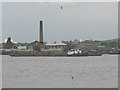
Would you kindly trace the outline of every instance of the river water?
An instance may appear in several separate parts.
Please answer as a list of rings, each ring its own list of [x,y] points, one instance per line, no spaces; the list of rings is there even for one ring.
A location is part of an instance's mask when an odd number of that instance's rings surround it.
[[[3,56],[2,59],[2,71],[2,87],[5,88],[117,88],[118,86],[118,56],[116,55],[104,55],[103,56],[99,56],[79,57],[17,57]]]

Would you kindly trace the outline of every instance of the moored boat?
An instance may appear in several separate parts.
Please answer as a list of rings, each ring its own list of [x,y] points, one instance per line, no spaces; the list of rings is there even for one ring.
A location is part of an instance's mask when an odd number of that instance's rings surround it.
[[[74,50],[76,49],[72,49],[68,51],[67,56],[102,56],[102,53],[94,52],[88,52],[82,51],[78,49]]]

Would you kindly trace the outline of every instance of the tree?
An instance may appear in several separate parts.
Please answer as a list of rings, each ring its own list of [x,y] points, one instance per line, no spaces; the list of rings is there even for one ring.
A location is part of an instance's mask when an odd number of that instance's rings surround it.
[[[4,47],[6,49],[10,49],[14,48],[14,44],[11,42],[11,38],[9,37],[7,40],[7,42]]]
[[[69,42],[65,48],[65,52],[66,52],[71,49],[75,48],[75,45],[70,43]]]
[[[40,51],[41,49],[40,50],[40,45],[35,45],[34,48],[34,50]]]

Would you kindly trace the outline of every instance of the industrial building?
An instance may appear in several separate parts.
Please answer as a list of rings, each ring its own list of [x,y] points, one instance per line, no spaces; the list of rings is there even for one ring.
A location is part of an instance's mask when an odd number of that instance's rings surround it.
[[[50,51],[56,50],[61,51],[65,49],[66,45],[67,44],[61,43],[56,43],[52,44],[46,44],[46,49]]]
[[[43,21],[40,21],[40,27],[39,25],[40,30],[39,34],[40,33],[39,37],[39,41],[35,41],[29,44],[27,47],[29,50],[34,50],[34,47],[37,45],[39,45],[42,52],[42,50],[45,51],[43,50],[47,51],[46,50],[50,51],[54,51],[52,50],[57,51],[64,50],[66,46],[66,44],[62,43],[57,43],[47,44],[49,43],[46,44],[44,43],[43,38]]]

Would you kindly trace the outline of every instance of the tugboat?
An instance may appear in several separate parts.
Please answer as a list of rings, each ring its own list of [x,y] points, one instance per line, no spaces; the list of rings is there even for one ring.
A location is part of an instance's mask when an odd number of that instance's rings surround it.
[[[72,50],[68,51],[67,56],[102,56],[102,53],[96,52],[88,52],[82,51],[78,49],[70,49]]]
[[[74,50],[76,49],[72,49],[68,51],[67,56],[88,56],[88,53],[82,51],[78,49]]]

